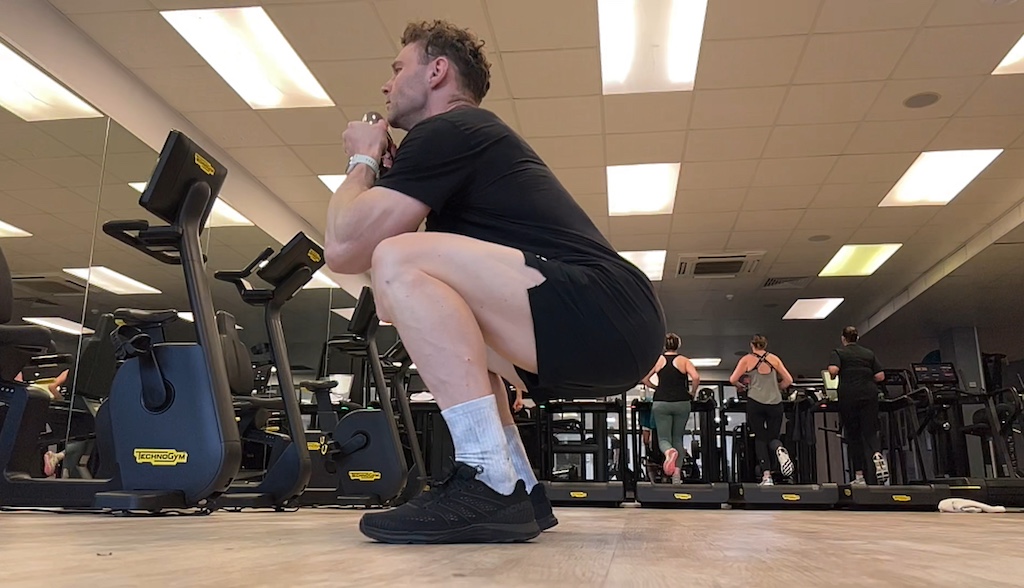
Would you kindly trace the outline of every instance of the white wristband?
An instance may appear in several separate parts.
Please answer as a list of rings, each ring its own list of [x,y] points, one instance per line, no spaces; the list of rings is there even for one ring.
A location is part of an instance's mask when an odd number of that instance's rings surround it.
[[[357,154],[350,157],[348,167],[346,173],[351,173],[357,164],[364,164],[371,168],[375,177],[379,177],[380,170],[378,161],[368,155]]]

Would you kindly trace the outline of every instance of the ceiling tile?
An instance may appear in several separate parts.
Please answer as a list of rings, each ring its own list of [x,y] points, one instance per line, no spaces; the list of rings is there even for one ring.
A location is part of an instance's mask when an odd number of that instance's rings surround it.
[[[146,0],[91,0],[88,2],[81,2],[81,0],[49,0],[52,5],[65,14],[99,13],[110,12],[123,12],[137,10],[153,10],[153,5]]]
[[[804,214],[804,210],[767,210],[749,211],[745,210],[740,212],[733,231],[786,230],[795,229]]]
[[[999,116],[995,117],[956,118],[950,120],[938,135],[928,146],[928,150],[967,149],[1008,148],[1024,133],[1024,116]]]
[[[689,162],[702,161],[722,161],[742,159],[755,159],[760,157],[771,130],[771,127],[711,130],[695,130],[688,133],[685,152],[685,161]]]
[[[831,123],[860,121],[868,111],[883,85],[881,82],[861,82],[857,83],[791,86],[778,118],[777,124],[786,125]]]
[[[509,86],[510,95],[514,98],[542,98],[575,96],[600,95],[602,90],[600,54],[598,48],[588,48],[553,51],[539,51],[516,53],[503,53],[502,57]]]
[[[591,218],[600,217],[606,217],[609,213],[607,197],[603,194],[584,194],[574,195],[574,199],[579,205]],[[609,233],[602,233],[606,235]]]
[[[894,153],[914,151],[923,151],[932,139],[939,133],[946,121],[945,119],[922,119],[905,121],[867,121],[860,123],[844,152],[849,154]]]
[[[863,228],[880,228],[910,226],[920,226],[928,223],[937,212],[939,207],[923,206],[915,207],[895,207],[875,208],[861,226]]]
[[[342,143],[342,135],[347,127],[348,120],[340,110],[333,108],[305,108],[301,109],[275,110],[260,111],[259,115],[269,128],[288,145],[305,145],[338,144]],[[257,142],[252,146],[259,146]]]
[[[673,233],[688,233],[727,232],[731,231],[738,217],[738,212],[689,212],[681,213],[677,210],[673,215]]]
[[[141,195],[139,192],[127,185],[127,180],[125,183],[114,185],[107,185],[103,186],[102,191],[99,195],[99,203],[101,208],[108,210],[126,210],[137,209],[140,213],[142,210],[138,205]],[[96,192],[82,194],[84,190],[77,190],[76,192],[87,199],[94,202],[96,198]],[[147,181],[150,177],[146,174],[141,174],[130,179],[132,181]]]
[[[97,195],[95,191],[91,198],[85,198],[69,190],[61,188],[49,188],[47,189],[17,190],[6,191],[7,195],[30,205],[42,211],[50,212],[57,211],[68,213],[87,214],[90,220],[90,226],[97,207]]]
[[[32,158],[61,157],[73,156],[77,154],[75,150],[48,134],[28,123],[17,123],[8,125],[0,126],[0,154],[8,158],[16,160]],[[102,152],[102,141],[99,148]]]
[[[518,0],[514,3],[503,0],[485,0],[492,27],[496,35],[497,45],[502,52],[597,47],[599,41],[597,3],[590,0],[561,0],[554,2],[543,0]]]
[[[307,175],[311,172],[296,155],[292,150],[286,147],[253,147],[251,148],[237,148],[231,149],[227,151],[254,175],[260,177]]]
[[[16,198],[10,194],[4,192],[0,192],[0,220],[5,220],[5,222],[10,222],[10,218],[15,215],[32,214],[43,214],[45,209],[34,206],[30,196],[23,199]]]
[[[666,234],[618,235],[612,235],[609,239],[614,248],[619,252],[628,251],[637,251],[658,250],[667,249],[669,237],[667,233]]]
[[[837,157],[832,156],[828,157],[795,158],[783,159],[761,159],[752,183],[753,186],[784,186],[817,185],[822,183],[836,161]]]
[[[232,112],[198,112],[189,114],[188,118],[199,127],[202,131],[222,148],[243,147],[261,147],[282,145],[281,139],[264,122],[256,112],[251,110]]]
[[[786,87],[767,87],[718,90],[695,91],[693,110],[690,120],[690,129],[769,126],[773,123],[786,94]]]
[[[1024,169],[1024,149],[1013,149],[1004,151],[1001,155],[980,174],[978,178],[989,179],[1012,178],[1016,179],[1021,177],[1021,170]]]
[[[311,62],[309,68],[336,104],[348,106],[369,104],[374,105],[376,110],[383,111],[386,99],[381,89],[391,76],[392,56],[381,59],[369,59]],[[338,57],[343,59],[344,55]]]
[[[79,154],[89,156],[103,154],[107,146],[108,125],[112,129],[119,126],[109,120],[105,116],[97,118],[72,120],[47,121],[28,123],[31,127],[40,130],[56,139]],[[72,155],[72,153],[61,153],[48,156],[56,157],[67,155]]]
[[[720,2],[709,2],[703,36],[704,39],[723,39],[769,37],[804,34],[811,30],[821,0],[777,0],[769,3],[756,0],[731,0]]]
[[[898,30],[836,34],[819,34],[811,36],[793,81],[798,84],[850,82],[887,79],[916,32],[912,29]]]
[[[784,85],[790,82],[795,71],[805,44],[805,36],[797,36],[749,39],[721,40],[704,40],[701,46],[695,84],[697,90]]]
[[[856,129],[856,123],[841,123],[835,124],[788,126],[775,126],[764,149],[763,158],[801,157],[827,155],[837,155],[841,153]]]
[[[133,73],[142,80],[173,107],[182,112],[193,112],[246,110],[250,108],[212,68],[204,66],[134,69]]]
[[[893,185],[893,182],[865,182],[863,183],[833,184],[826,184],[821,187],[811,204],[811,208],[851,208],[876,207],[886,195]]]
[[[320,202],[304,202],[300,203],[292,202],[289,206],[317,228],[323,230],[326,223],[328,204],[327,200]]]
[[[669,249],[678,251],[706,253],[717,252],[726,248],[730,232],[728,231],[701,233],[693,233],[688,230],[681,232],[677,232],[670,235],[669,244]]]
[[[656,132],[686,130],[690,113],[692,92],[661,92],[644,94],[612,95],[603,97],[605,132],[609,134],[620,133],[633,133]]]
[[[485,99],[481,107],[492,112],[513,129],[519,131],[520,127],[513,100],[497,100]]]
[[[587,135],[588,136],[570,137],[538,138],[530,139],[529,144],[549,167],[565,168],[580,167],[597,167],[605,165],[604,144],[599,136]]]
[[[609,218],[606,216],[597,216],[595,217],[591,217],[591,220],[598,229],[606,238],[610,234],[609,223]]]
[[[447,20],[468,29],[485,41],[485,50],[494,48],[494,36],[490,28],[481,0],[375,0],[374,5],[387,30],[389,37],[398,42],[408,23],[417,21],[438,19]]]
[[[746,192],[746,188],[731,188],[725,189],[680,190],[677,195],[674,213],[678,219],[685,213],[704,212],[734,212],[741,209]],[[678,220],[674,229],[680,230]]]
[[[876,182],[889,182],[892,186],[902,176],[918,156],[919,152],[895,154],[841,155],[825,182],[830,184]]]
[[[111,175],[125,183],[137,181],[147,181],[151,177],[159,158],[157,153],[135,153],[109,154],[104,160],[104,183],[109,184]],[[136,200],[139,195],[136,191]]]
[[[875,208],[837,208],[835,209],[810,209],[806,211],[798,226],[799,229],[816,231],[827,235],[834,228],[858,228]]]
[[[57,187],[54,182],[40,175],[26,167],[11,161],[0,161],[0,190],[10,191],[17,190],[49,188]],[[95,183],[99,185],[99,176],[97,173]]]
[[[732,232],[726,247],[731,250],[765,250],[774,249],[780,247],[788,240],[790,234],[789,230],[777,231],[754,231]]]
[[[999,76],[990,76],[966,103],[957,114],[961,116],[975,117],[980,116],[1013,115],[1024,114],[1024,100],[1019,99],[1024,93],[1024,75],[1001,75]]]
[[[202,58],[157,11],[115,13],[74,15],[70,17],[73,22],[126,67],[131,68],[201,66],[206,63]]]
[[[988,76],[976,76],[972,77],[920,80],[896,80],[886,82],[880,94],[866,116],[866,120],[899,120],[948,117],[957,112],[960,108]],[[903,102],[911,96],[925,92],[933,92],[940,95],[940,100],[933,105],[923,108],[911,109],[904,106]]]
[[[601,134],[601,102],[599,96],[579,98],[527,99],[514,101],[519,122],[525,137],[544,137]]]
[[[328,201],[331,196],[330,190],[315,176],[290,176],[286,177],[269,177],[260,179],[263,184],[285,202],[295,202]]]
[[[846,0],[824,0],[814,27],[814,32],[841,32],[916,28],[923,22],[935,0],[902,0],[895,2],[888,0],[859,0],[853,3]]]
[[[556,176],[566,189],[575,197],[582,195],[593,195],[598,194],[605,195],[607,191],[606,170],[603,166],[593,168],[570,168],[553,170]],[[607,214],[607,205],[605,205],[605,214]]]
[[[614,236],[623,235],[638,235],[669,234],[672,223],[672,215],[643,215],[641,216],[621,216],[609,217],[609,223],[610,235]]]
[[[397,39],[392,40],[376,15],[372,4],[368,2],[334,2],[330,3],[265,7],[266,11],[301,58],[306,62],[351,59],[393,58],[397,53]],[[385,68],[382,72],[381,85],[385,82],[390,72]]]
[[[851,243],[862,244],[888,243],[895,242],[900,243],[909,240],[919,229],[921,225],[912,225],[889,226],[885,227],[862,227],[855,231],[851,237]]]
[[[995,0],[984,2],[963,2],[956,0],[935,0],[935,7],[929,15],[925,25],[930,26],[950,26],[968,24],[1019,22],[1024,21],[1024,5]]]
[[[345,174],[348,162],[348,158],[342,145],[315,145],[313,146],[296,146],[291,149],[299,159],[315,174]],[[303,174],[290,174],[294,176]]]
[[[615,134],[605,135],[605,152],[608,165],[625,165],[643,163],[681,162],[686,132],[674,132]]]
[[[725,188],[736,188],[747,187],[753,178],[757,164],[757,160],[746,160],[742,161],[718,162],[698,162],[686,163],[682,164],[679,190],[695,190]]]
[[[818,191],[818,186],[814,185],[798,186],[751,187],[748,191],[743,206],[743,210],[754,211],[800,209],[804,209],[811,203]]]
[[[893,77],[897,79],[946,78],[952,77],[990,74],[1022,34],[1021,28],[1017,23],[1006,24],[933,28],[924,28],[920,30],[893,73]]]

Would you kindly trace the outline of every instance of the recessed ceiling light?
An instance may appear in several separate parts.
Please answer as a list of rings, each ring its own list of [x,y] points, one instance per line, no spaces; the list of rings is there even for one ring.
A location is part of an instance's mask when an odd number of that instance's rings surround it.
[[[1022,36],[1006,55],[996,68],[993,70],[992,75],[998,75],[1017,74],[1024,73],[1024,36]]]
[[[179,318],[188,322],[194,322],[194,316],[192,312],[188,311],[181,311],[176,313]],[[244,328],[240,325],[236,324],[236,330],[244,330]]]
[[[838,276],[867,276],[871,275],[902,247],[902,244],[861,244],[857,245],[844,245],[833,257],[818,275],[819,277]]]
[[[4,222],[0,220],[0,238],[5,238],[9,237],[13,238],[18,237],[31,237],[32,234],[19,228]]]
[[[910,167],[879,204],[880,207],[930,205],[945,205],[957,195],[1002,153],[1003,149],[978,149],[972,150],[934,151],[921,153]]]
[[[254,226],[254,223],[222,200],[218,198],[215,202],[206,224],[206,228],[219,227],[248,226]],[[139,193],[143,193],[149,182],[129,182],[128,185]]]
[[[925,92],[921,93],[915,94],[903,100],[903,105],[908,108],[915,109],[924,108],[932,105],[938,102],[941,97],[938,93],[932,92]]]
[[[328,288],[337,289],[341,286],[325,275],[322,270],[319,270],[313,274],[312,279],[307,284],[302,287],[302,289],[319,289]]]
[[[820,320],[829,316],[844,300],[843,298],[819,298],[817,299],[798,299],[791,307],[784,316],[782,320]]]
[[[160,290],[103,266],[93,266],[89,268],[63,268],[64,272],[84,280],[94,286],[117,295],[160,294]]]
[[[668,214],[673,212],[680,167],[680,163],[659,163],[615,166],[606,167],[608,202],[609,216]]]
[[[79,323],[60,317],[24,317],[23,320],[30,323],[45,327],[49,329],[77,336],[80,335],[92,335],[95,331],[86,327]]]
[[[144,192],[149,182],[129,182],[128,185],[135,190],[140,193],[140,194]]]
[[[715,367],[719,366],[721,362],[721,358],[691,358],[691,363],[696,367]]]
[[[651,281],[657,281],[662,279],[667,252],[666,250],[650,250],[648,251],[634,251],[620,252],[621,256],[635,265],[648,276]]]
[[[333,102],[261,6],[250,7],[160,11],[162,15],[177,31],[253,109],[316,107],[335,106]]]
[[[708,0],[598,0],[600,48],[603,91],[604,95],[693,90]]]
[[[97,118],[103,115],[4,44],[0,43],[0,77],[3,81],[0,85],[0,106],[22,119],[29,122],[90,118]]]
[[[337,191],[348,175],[319,175],[318,177],[321,181],[332,193]]]

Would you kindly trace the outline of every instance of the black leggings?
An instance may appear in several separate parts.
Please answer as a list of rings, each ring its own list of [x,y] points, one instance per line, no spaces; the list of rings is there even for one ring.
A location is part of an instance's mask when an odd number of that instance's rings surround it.
[[[838,403],[843,435],[848,445],[848,451],[854,472],[862,470],[869,482],[873,482],[875,475],[874,468],[866,467],[874,454],[880,452],[879,427],[879,402],[877,396],[861,396],[845,397],[840,395]]]
[[[748,399],[746,407],[746,420],[750,429],[754,435],[755,453],[759,467],[758,476],[767,471],[772,471],[769,445],[780,437],[783,419],[783,405],[779,403],[769,405]]]

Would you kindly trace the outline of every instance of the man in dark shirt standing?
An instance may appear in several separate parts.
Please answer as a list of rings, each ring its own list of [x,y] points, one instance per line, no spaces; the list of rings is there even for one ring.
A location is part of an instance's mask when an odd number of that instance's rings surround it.
[[[619,256],[535,152],[495,115],[478,107],[489,87],[489,64],[477,37],[447,22],[411,23],[402,36],[403,48],[392,65],[393,75],[383,86],[388,124],[350,123],[343,139],[349,159],[348,177],[330,201],[326,234],[326,261],[333,271],[352,275],[370,270],[380,317],[394,324],[440,408],[454,440],[457,467],[447,480],[411,502],[390,511],[364,515],[359,526],[365,535],[384,542],[417,543],[526,541],[556,523],[542,485],[537,484],[509,409],[502,377],[541,402],[557,391],[558,397],[603,396],[621,392],[639,382],[657,360],[665,327],[662,308],[646,275]],[[387,137],[388,125],[409,131],[398,151],[391,153]],[[393,167],[380,177],[378,163],[386,153],[393,156]],[[425,218],[426,232],[416,232]]]
[[[843,330],[841,338],[843,347],[832,350],[828,371],[834,377],[839,376],[838,397],[840,419],[855,475],[852,485],[866,485],[864,470],[869,456],[875,467],[875,483],[884,485],[889,477],[887,463],[881,452],[879,434],[879,383],[886,379],[883,369],[873,352],[857,343],[859,336],[856,328],[850,326]]]

